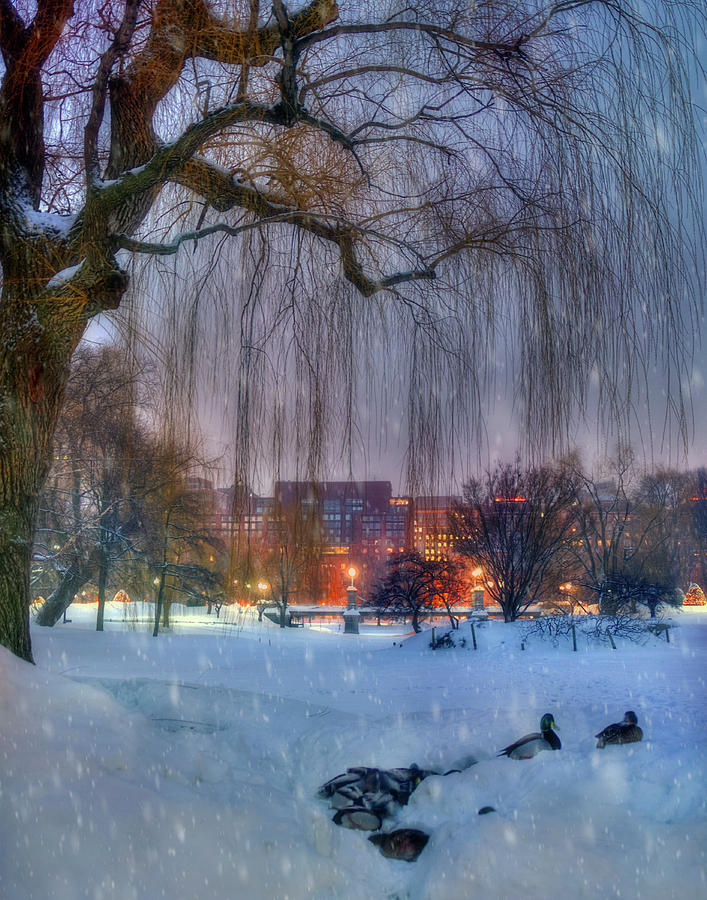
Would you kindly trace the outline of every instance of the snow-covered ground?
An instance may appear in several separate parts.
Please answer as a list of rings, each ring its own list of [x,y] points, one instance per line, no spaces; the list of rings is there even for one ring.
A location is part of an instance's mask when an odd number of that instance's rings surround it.
[[[360,636],[344,635],[337,627],[285,629],[224,608],[220,621],[201,612],[173,616],[173,629],[154,639],[134,604],[111,608],[105,633],[95,633],[95,606],[71,607],[69,623],[32,631],[37,666],[25,665],[0,647],[0,895],[6,900],[154,900],[339,898],[433,900],[452,898],[701,898],[707,896],[706,715],[707,612],[687,608],[675,617],[670,642],[653,637],[645,646],[589,647],[581,638],[578,652],[529,639],[520,650],[522,623],[477,625],[478,651],[472,650],[468,623],[461,626],[468,648],[431,651],[428,633],[406,639],[390,630],[369,627]],[[402,824],[422,828],[432,836],[416,863],[388,860],[361,833],[336,826],[316,787],[352,765],[446,767],[469,753],[480,761],[462,773],[425,779],[387,831]],[[496,757],[496,751],[537,726],[548,710],[559,725],[563,748],[522,762]],[[636,710],[645,735],[643,743],[596,750],[593,735],[628,709]],[[477,810],[489,804],[497,811],[480,817]]]

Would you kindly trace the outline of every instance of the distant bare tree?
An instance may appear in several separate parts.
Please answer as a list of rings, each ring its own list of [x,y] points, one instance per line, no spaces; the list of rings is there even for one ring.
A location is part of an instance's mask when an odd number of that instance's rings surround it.
[[[97,630],[102,630],[107,584],[114,568],[129,557],[141,528],[139,509],[140,499],[155,485],[151,478],[154,445],[138,415],[147,413],[143,393],[146,388],[145,370],[127,360],[125,348],[107,345],[99,348],[84,347],[75,355],[55,438],[54,457],[49,479],[42,496],[39,527],[34,552],[34,567],[54,569],[59,579],[36,617],[37,624],[53,626],[85,583],[94,582],[98,591]]]
[[[567,552],[566,542],[571,529],[570,482],[563,468],[546,466],[523,468],[517,464],[500,463],[482,477],[471,479],[464,486],[462,502],[455,507],[450,518],[450,526],[455,539],[455,551],[483,569],[489,595],[501,608],[506,622],[514,621],[530,606],[538,601],[547,585],[549,575]]]
[[[684,365],[680,298],[696,296],[690,274],[691,226],[700,202],[688,68],[704,29],[704,5],[690,1],[504,0],[476,3],[458,0],[301,0],[290,11],[281,0],[153,0],[42,0],[0,0],[0,262],[3,274],[0,378],[0,643],[31,660],[28,584],[38,499],[51,463],[52,440],[73,353],[92,318],[124,305],[124,321],[147,340],[159,340],[154,317],[164,311],[162,358],[180,399],[195,399],[194,361],[210,358],[213,373],[229,370],[240,468],[262,457],[266,431],[278,463],[286,451],[298,466],[316,473],[325,458],[324,436],[338,421],[351,447],[357,381],[377,353],[398,359],[410,388],[411,482],[453,439],[444,413],[477,413],[483,362],[503,322],[515,323],[523,337],[518,360],[526,422],[549,441],[560,434],[593,373],[613,419],[623,418],[636,391],[642,350],[660,348],[671,371]],[[178,413],[176,400],[163,409],[166,419]]]
[[[455,607],[470,604],[470,585],[465,572],[465,566],[462,560],[455,556],[434,561],[432,568],[432,584],[435,592],[434,605],[444,608],[450,621],[452,628],[456,630],[459,624],[459,619],[454,611]]]
[[[461,586],[460,565],[455,561],[426,559],[417,551],[409,551],[391,556],[386,562],[384,570],[370,597],[370,605],[389,614],[410,616],[413,629],[416,633],[421,631],[421,623],[437,607],[445,609],[454,628],[458,622],[452,612],[452,606],[459,597]]]
[[[592,594],[601,608],[604,596],[610,587],[610,583],[624,571],[626,561],[632,552],[632,541],[642,537],[631,538],[631,519],[634,508],[635,477],[633,452],[627,447],[619,446],[613,459],[605,460],[599,468],[599,474],[585,472],[579,458],[575,459],[572,471],[573,515],[570,549],[574,562],[577,582]]]
[[[654,572],[661,570],[664,574],[663,581],[687,588],[691,579],[690,571],[695,547],[694,518],[689,502],[695,489],[694,474],[660,466],[642,477],[638,490],[639,514],[636,518],[638,524],[643,521],[652,521],[653,525],[644,548],[647,566]]]
[[[144,498],[142,539],[139,549],[142,563],[152,577],[156,590],[153,636],[158,637],[160,624],[168,628],[171,605],[177,600],[196,601],[196,605],[205,605],[207,594],[224,589],[225,565],[217,565],[217,555],[221,562],[225,555],[221,541],[209,528],[212,494],[201,488],[199,480],[204,464],[191,447],[172,444],[157,446],[152,460],[153,488]]]
[[[308,587],[320,562],[322,545],[321,523],[315,515],[314,508],[297,502],[291,505],[277,503],[269,515],[268,534],[265,545],[262,549],[259,564],[266,589],[266,596],[278,610],[280,627],[286,627],[288,609],[293,598],[306,596]]]
[[[692,507],[693,521],[693,533],[695,537],[695,549],[693,553],[693,562],[695,574],[699,573],[703,587],[707,590],[707,469],[701,468],[697,471],[694,483],[694,492],[689,501]]]
[[[637,474],[632,452],[627,448],[619,448],[614,459],[605,461],[600,476],[585,473],[575,467],[572,473],[573,495],[572,539],[569,545],[574,558],[577,583],[594,595],[601,611],[611,614],[630,612],[643,605],[647,607],[653,617],[660,603],[678,605],[681,601],[678,591],[686,548],[690,545],[690,519],[687,505],[690,483],[689,475],[660,468],[641,477]]]

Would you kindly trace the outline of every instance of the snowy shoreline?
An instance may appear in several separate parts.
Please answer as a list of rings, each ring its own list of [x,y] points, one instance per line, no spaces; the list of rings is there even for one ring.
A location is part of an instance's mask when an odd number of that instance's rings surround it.
[[[72,606],[68,623],[33,631],[35,668],[0,650],[0,883],[6,900],[169,898],[395,898],[409,900],[567,896],[586,897],[696,898],[704,896],[707,837],[705,675],[707,612],[691,607],[674,616],[670,644],[658,637],[644,646],[558,648],[535,640],[520,650],[519,624],[487,623],[480,630],[479,649],[429,650],[430,632],[404,639],[403,630],[370,629],[356,637],[325,627],[282,630],[249,614],[218,620],[199,611],[174,618],[174,628],[153,640],[136,609],[110,609],[105,633],[95,633],[95,605]],[[463,773],[425,779],[390,827],[421,827],[432,837],[416,863],[387,860],[361,834],[332,825],[332,810],[315,796],[318,786],[349,766],[419,766],[441,770],[466,753],[480,762]],[[563,750],[522,761],[495,758],[496,750],[536,727],[545,711],[552,712],[560,728]],[[594,733],[635,708],[646,737],[641,744],[595,750]],[[495,806],[495,814],[477,815],[484,805]]]

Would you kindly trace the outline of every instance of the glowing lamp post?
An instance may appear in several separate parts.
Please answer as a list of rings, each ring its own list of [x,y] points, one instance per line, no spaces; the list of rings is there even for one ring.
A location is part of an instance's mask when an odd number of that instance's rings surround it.
[[[357,573],[356,567],[351,566],[348,570],[348,574],[351,579],[351,583],[346,587],[347,595],[347,607],[344,613],[345,633],[350,634],[359,634],[360,614],[357,609],[357,590],[354,583],[354,579]]]
[[[572,590],[573,586],[572,582],[567,582],[559,585],[559,590],[564,597],[565,594],[569,604],[570,608],[570,612],[572,612],[573,605],[572,594]]]
[[[347,593],[347,609],[355,609],[357,604],[357,589],[354,583],[354,579],[357,574],[357,569],[352,566],[347,570],[351,581],[346,589]]]
[[[474,612],[483,612],[484,608],[483,571],[481,567],[476,567],[471,573],[474,580],[472,590],[472,604]]]

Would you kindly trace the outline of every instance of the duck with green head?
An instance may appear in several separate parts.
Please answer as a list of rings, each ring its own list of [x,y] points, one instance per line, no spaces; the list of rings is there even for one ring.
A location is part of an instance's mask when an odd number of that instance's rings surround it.
[[[505,755],[513,759],[528,759],[545,750],[561,750],[561,741],[553,729],[558,727],[555,722],[552,714],[546,713],[541,719],[540,732],[528,734],[499,752],[498,756]]]

